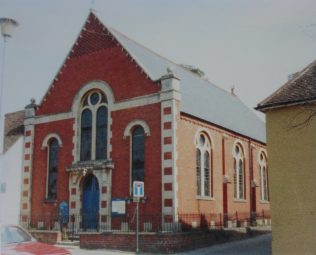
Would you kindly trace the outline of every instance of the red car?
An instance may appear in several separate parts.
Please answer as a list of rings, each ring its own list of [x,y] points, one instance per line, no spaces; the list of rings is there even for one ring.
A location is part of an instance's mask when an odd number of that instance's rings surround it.
[[[0,240],[1,244],[1,255],[70,255],[71,253],[66,249],[43,243],[36,241],[27,231],[22,228],[18,226],[12,225],[7,225],[3,226],[0,226],[0,230],[1,238]]]

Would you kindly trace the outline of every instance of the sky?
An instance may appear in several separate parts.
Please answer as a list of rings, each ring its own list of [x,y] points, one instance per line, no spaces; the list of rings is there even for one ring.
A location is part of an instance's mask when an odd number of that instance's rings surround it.
[[[236,95],[248,106],[252,108],[286,82],[288,75],[302,69],[316,58],[316,0],[166,0],[0,0],[0,17],[8,17],[17,20],[20,24],[6,44],[6,50],[2,112],[6,113],[23,109],[33,98],[40,102],[75,41],[89,13],[90,8],[95,9],[97,15],[105,24],[118,30],[163,56],[177,63],[193,65],[203,70],[210,81],[228,91],[234,86]],[[0,65],[3,61],[2,53],[0,53]],[[3,41],[0,41],[0,47],[3,48]]]

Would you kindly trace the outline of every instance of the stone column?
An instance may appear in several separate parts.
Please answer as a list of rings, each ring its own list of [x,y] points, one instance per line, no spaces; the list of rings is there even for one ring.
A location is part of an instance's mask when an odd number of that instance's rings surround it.
[[[180,81],[172,72],[168,67],[168,73],[161,78],[161,86],[162,86],[160,94],[161,106],[161,146],[162,150],[161,154],[162,162],[162,201],[163,227],[166,231],[169,228],[174,228],[178,225],[173,223],[178,222],[178,215],[177,211],[178,207],[178,200],[177,193],[178,189],[177,178],[177,171],[178,171],[176,162],[178,157],[177,152],[177,137],[176,133],[179,114],[180,113],[179,106],[181,98],[180,93]]]
[[[32,181],[33,152],[34,144],[34,134],[35,130],[34,126],[36,103],[35,105],[35,100],[31,100],[31,104],[27,105],[25,108],[25,113],[24,126],[25,130],[24,137],[24,150],[22,176],[21,202],[21,206],[20,213],[21,213],[20,224],[25,227],[29,227],[29,225],[31,214],[31,203]]]

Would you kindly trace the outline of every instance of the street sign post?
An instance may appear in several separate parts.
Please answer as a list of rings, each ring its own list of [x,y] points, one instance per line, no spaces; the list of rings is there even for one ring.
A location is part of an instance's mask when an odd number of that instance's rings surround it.
[[[137,204],[136,211],[136,253],[139,253],[139,204],[140,198],[143,198],[144,196],[144,182],[138,181],[134,181],[133,184],[133,196],[134,202],[138,203]]]

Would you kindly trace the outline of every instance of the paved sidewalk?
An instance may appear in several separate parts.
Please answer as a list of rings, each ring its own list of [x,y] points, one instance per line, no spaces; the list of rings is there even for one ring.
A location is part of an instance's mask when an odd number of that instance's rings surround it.
[[[243,240],[237,241],[216,245],[209,247],[181,253],[177,253],[178,255],[182,254],[207,255],[224,255],[222,254],[229,255],[272,255],[271,244],[272,239],[271,234],[265,234],[256,237]]]
[[[244,240],[225,243],[223,244],[215,245],[205,248],[189,251],[187,252],[177,253],[177,255],[191,254],[192,255],[224,255],[222,254],[229,255],[272,255],[271,248],[271,233],[262,235]],[[109,255],[114,254],[112,255],[118,254],[122,255],[137,254],[134,252],[129,252],[106,250],[105,249],[99,250],[87,250],[77,247],[69,249],[72,253],[72,255]],[[150,254],[148,253],[140,253],[143,254]]]
[[[71,252],[72,255],[113,255],[119,254],[117,255],[123,255],[136,254],[135,252],[131,252],[115,251],[102,249],[98,250],[91,250],[81,249],[76,247],[76,248],[67,249]]]

